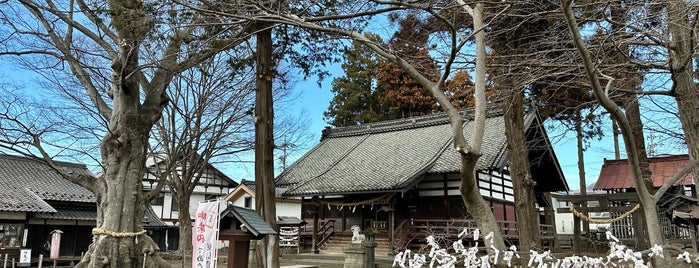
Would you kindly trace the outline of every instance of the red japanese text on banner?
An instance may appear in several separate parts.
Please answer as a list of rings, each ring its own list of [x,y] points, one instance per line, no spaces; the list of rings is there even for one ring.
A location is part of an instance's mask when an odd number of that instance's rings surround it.
[[[217,249],[219,225],[219,201],[199,203],[195,215],[195,221],[193,227],[193,241],[192,268],[216,268],[217,260]]]

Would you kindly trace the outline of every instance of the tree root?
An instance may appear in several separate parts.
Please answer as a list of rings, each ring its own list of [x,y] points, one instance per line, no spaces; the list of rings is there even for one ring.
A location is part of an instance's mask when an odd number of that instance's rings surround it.
[[[91,244],[79,263],[74,267],[79,268],[91,268],[112,267],[117,268],[128,267],[139,268],[143,267],[154,268],[171,268],[170,264],[161,257],[158,245],[147,235],[141,235],[136,239],[129,237],[121,238],[106,236],[101,236]]]

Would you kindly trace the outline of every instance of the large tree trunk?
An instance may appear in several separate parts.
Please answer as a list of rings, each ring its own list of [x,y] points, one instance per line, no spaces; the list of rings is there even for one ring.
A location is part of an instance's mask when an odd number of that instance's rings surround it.
[[[640,109],[638,99],[639,98],[635,95],[625,96],[624,102],[625,114],[631,128],[632,133],[632,137],[635,141],[636,149],[643,182],[645,186],[652,195],[654,192],[654,188],[651,176],[652,174],[649,165],[648,157],[646,152],[644,135],[643,130],[643,125],[640,113]]]
[[[645,142],[643,130],[643,125],[640,113],[640,109],[637,95],[630,95],[625,100],[624,105],[626,112],[625,114],[631,128],[632,136],[635,141],[636,148],[639,165],[643,182],[646,188],[652,195],[655,191],[652,179],[652,174],[649,166],[649,162],[645,146]]]
[[[509,166],[514,192],[517,223],[518,235],[521,251],[527,251],[532,248],[539,248],[541,244],[539,233],[538,216],[535,206],[535,190],[536,182],[532,179],[528,155],[528,147],[524,132],[523,93],[514,87],[510,87],[507,91],[507,103],[510,103],[509,108],[505,109],[505,132],[509,149]]]
[[[103,187],[120,190],[105,191],[98,196],[97,229],[93,230],[96,239],[90,246],[80,262],[76,267],[111,267],[115,268],[126,267],[144,267],[144,262],[146,267],[169,267],[168,263],[163,260],[158,254],[160,250],[150,237],[141,232],[143,230],[142,223],[145,209],[143,199],[141,186],[142,172],[142,149],[132,147],[117,151],[105,162],[109,167],[105,173],[106,179]],[[104,215],[112,215],[106,221]]]
[[[257,86],[255,112],[255,189],[256,212],[260,214],[267,224],[276,230],[275,184],[274,178],[273,159],[274,140],[273,135],[273,111],[272,88],[275,68],[272,59],[273,46],[271,35],[271,29],[263,25],[264,29],[257,33],[257,73],[256,80]],[[279,245],[277,236],[267,236],[259,241],[256,254],[258,267],[267,268],[279,268]]]
[[[689,18],[697,19],[696,17],[686,13],[692,11],[687,6],[686,2],[679,0],[671,0],[666,2],[668,11],[680,13],[672,13],[668,15],[668,27],[671,37],[669,44],[669,51],[671,76],[673,83],[673,88],[678,108],[679,116],[684,134],[689,156],[691,162],[699,160],[699,91],[695,82],[694,63],[692,59],[696,52],[694,46],[696,42],[693,32],[695,28]],[[693,173],[695,180],[695,187],[699,187],[699,168],[695,168]]]
[[[142,223],[144,218],[145,204],[142,188],[142,181],[145,168],[145,157],[149,130],[152,126],[151,115],[144,116],[139,108],[138,82],[123,78],[129,74],[114,71],[120,77],[122,82],[114,94],[114,107],[109,127],[110,131],[105,135],[101,146],[101,150],[105,169],[104,177],[95,192],[98,209],[95,233],[95,239],[77,267],[111,267],[115,268],[128,267],[143,267],[144,263],[146,267],[170,267],[158,254],[159,248],[150,237],[144,234]]]
[[[501,251],[506,249],[499,225],[496,220],[489,204],[483,198],[479,191],[476,170],[476,166],[479,156],[472,154],[462,154],[461,159],[461,178],[460,191],[461,195],[469,214],[474,218],[483,237],[492,233],[494,239],[490,240],[484,240],[486,250],[492,254],[491,244]]]
[[[493,238],[489,241],[485,241],[488,252],[493,253],[490,243],[499,250],[506,249],[500,228],[489,205],[481,195],[478,186],[478,178],[476,172],[476,167],[480,155],[485,126],[486,108],[485,94],[486,48],[483,17],[484,4],[480,3],[472,8],[460,0],[459,2],[472,17],[474,25],[476,48],[476,68],[474,97],[475,101],[474,130],[471,138],[472,147],[466,142],[463,132],[463,122],[460,115],[456,113],[454,108],[438,94],[433,93],[445,111],[449,115],[454,133],[454,145],[461,155],[461,164],[460,173],[461,177],[460,192],[465,205],[469,213],[475,220],[481,232],[486,236],[492,233]]]
[[[97,205],[97,216],[94,241],[80,262],[76,267],[110,267],[114,268],[135,267],[170,267],[160,256],[158,247],[151,238],[146,235],[142,224],[145,212],[145,201],[142,188],[149,131],[161,115],[163,104],[167,103],[167,95],[153,96],[147,100],[156,102],[141,104],[140,85],[137,75],[132,75],[139,67],[139,47],[150,26],[148,16],[139,12],[143,10],[140,2],[126,1],[109,1],[110,8],[114,14],[112,23],[120,38],[118,54],[112,61],[112,90],[113,106],[109,120],[108,131],[101,143],[101,154],[104,167],[104,177],[94,191]]]
[[[178,212],[179,234],[178,251],[186,255],[191,254],[193,245],[192,242],[192,222],[190,212],[190,202],[191,192],[188,194],[178,194],[177,199]]]
[[[648,158],[646,151],[643,127],[637,94],[628,94],[622,97],[626,119],[630,128],[631,137],[634,141],[635,149],[636,153],[629,156],[637,158],[638,167],[640,171],[641,181],[648,193],[646,204],[652,201],[654,208],[656,202],[651,200],[658,200],[652,196],[655,191],[651,175]],[[620,88],[638,88],[641,86],[632,78],[634,77],[628,74],[635,73],[635,70],[625,70],[633,68],[623,66],[620,72],[626,74],[631,77],[619,77],[617,82],[614,83]],[[623,7],[623,1],[613,1],[610,5],[610,15],[613,21],[624,21],[626,16],[627,8]],[[613,61],[611,64],[617,64],[626,60],[630,52],[628,44],[621,42],[615,51],[611,52]],[[620,24],[612,24],[613,31],[612,35],[615,40],[623,40],[625,37],[625,29]],[[644,248],[649,246],[647,237],[645,233],[637,233],[637,247]],[[636,223],[644,225],[638,230],[647,230],[647,219]],[[645,215],[645,209],[640,212],[644,219],[651,217],[657,218],[657,215]],[[647,195],[643,193],[640,195]]]
[[[575,113],[575,125],[577,148],[578,166],[580,194],[585,196],[587,193],[587,186],[585,168],[584,160],[583,131],[582,129],[583,119],[581,115],[581,111],[578,109]],[[582,230],[585,234],[589,232],[589,222],[586,221],[582,221]],[[587,209],[587,202],[583,202],[581,205],[583,215],[588,216]],[[579,219],[575,219],[576,221]]]

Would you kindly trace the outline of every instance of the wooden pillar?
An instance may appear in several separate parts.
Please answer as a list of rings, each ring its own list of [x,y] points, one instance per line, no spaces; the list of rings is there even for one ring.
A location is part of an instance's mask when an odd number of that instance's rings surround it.
[[[341,212],[341,216],[342,218],[340,223],[341,223],[340,231],[344,231],[348,229],[346,228],[347,224],[347,217],[346,212],[350,209],[344,210],[344,208]],[[335,228],[337,228],[336,226]]]
[[[640,209],[632,213],[633,226],[633,230],[636,241],[636,248],[647,248],[650,246],[649,243],[648,232],[646,232],[646,226],[643,209]],[[632,206],[627,206],[630,207]]]
[[[692,241],[692,247],[694,252],[697,252],[698,248],[697,241],[697,226],[693,221],[691,225],[690,237]]]
[[[545,224],[550,225],[552,225],[554,231],[556,230],[556,226],[555,215],[554,210],[550,207],[546,207],[545,209],[544,207],[545,221],[546,221]]]
[[[238,240],[240,241],[231,240],[229,242],[228,261],[227,268],[231,268],[248,267],[248,258],[249,254],[250,240]]]
[[[442,201],[443,199],[443,211],[444,219],[450,219],[449,210],[450,205],[449,204],[448,188],[448,184],[447,175],[445,174],[442,176],[443,180],[443,196]]]
[[[311,212],[313,213],[313,217],[314,223],[313,222],[312,240],[312,244],[311,253],[315,254],[319,254],[319,249],[317,248],[318,240],[319,219],[318,215],[318,211],[316,210],[315,212]]]
[[[395,253],[395,227],[394,225],[395,221],[394,216],[395,218],[395,211],[392,207],[394,206],[392,204],[391,207],[389,211],[389,240],[389,255],[394,257]]]
[[[253,236],[247,233],[237,230],[221,230],[219,234],[219,240],[229,240],[229,246],[227,260],[227,268],[239,268],[248,266],[248,262],[250,246],[250,242],[253,238]]]
[[[580,218],[573,214],[574,233],[573,236],[573,250],[575,254],[580,255],[581,253],[580,237],[581,233],[581,229]]]
[[[548,236],[545,241],[543,237],[542,236],[541,241],[542,246],[547,245],[553,249],[554,245],[555,247],[555,242],[557,238],[556,235],[557,232],[554,212],[552,208],[550,207],[545,207],[544,210],[545,220],[545,224],[553,226],[551,231],[553,232],[546,235]],[[550,201],[549,199],[549,203],[551,203]],[[549,238],[552,237],[554,238]]]

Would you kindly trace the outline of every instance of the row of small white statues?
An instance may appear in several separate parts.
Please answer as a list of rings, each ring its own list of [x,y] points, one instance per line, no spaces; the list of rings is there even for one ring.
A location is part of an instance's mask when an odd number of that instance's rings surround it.
[[[422,254],[414,253],[407,249],[403,252],[398,253],[394,258],[393,267],[416,268],[427,266],[431,268],[454,268],[458,262],[457,258],[462,258],[463,267],[474,268],[489,268],[494,264],[503,263],[511,268],[513,258],[521,258],[517,252],[517,248],[513,246],[505,250],[499,250],[493,246],[492,237],[492,232],[485,236],[483,241],[490,244],[494,256],[478,254],[480,250],[477,241],[473,247],[467,248],[462,243],[462,239],[471,233],[465,229],[459,234],[459,240],[453,243],[452,249],[455,253],[450,254],[448,250],[440,247],[433,236],[427,237],[427,242],[431,249],[429,254]],[[526,267],[549,268],[605,267],[616,267],[618,263],[631,263],[637,268],[649,268],[644,261],[644,256],[664,258],[663,247],[656,245],[643,252],[637,252],[619,243],[618,239],[609,230],[606,234],[610,244],[610,254],[604,257],[571,256],[562,258],[557,258],[551,255],[548,250],[541,253],[531,250],[529,259]],[[683,262],[692,263],[692,258],[688,252],[684,251],[675,258]],[[479,240],[479,230],[475,229],[472,233],[475,241]]]

